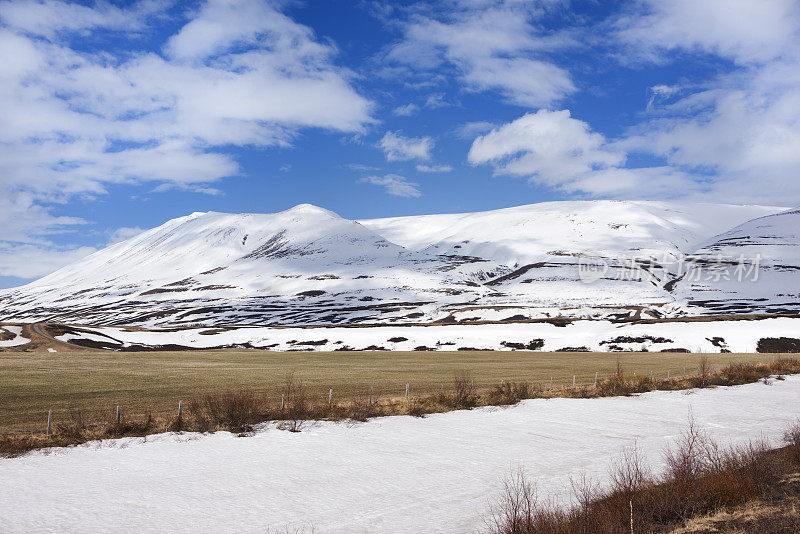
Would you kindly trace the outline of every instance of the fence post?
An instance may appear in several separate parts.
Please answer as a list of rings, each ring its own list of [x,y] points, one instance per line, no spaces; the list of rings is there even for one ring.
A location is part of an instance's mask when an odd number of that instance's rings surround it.
[[[598,386],[597,385],[598,375],[599,371],[596,371],[596,373],[594,381],[594,387]]]
[[[653,372],[651,369],[650,374],[650,379],[652,382],[653,376]]]
[[[577,376],[573,375],[573,383],[572,385],[573,389],[575,388],[576,382],[576,377]]]
[[[670,377],[670,372],[668,369],[667,374],[667,379],[671,378]]]
[[[504,380],[502,379],[501,378],[500,387],[502,391],[502,389],[504,384]]]
[[[119,426],[120,422],[120,407],[118,404],[116,407],[116,425]]]
[[[50,435],[51,431],[51,424],[52,414],[52,410],[49,410],[48,412],[47,425],[47,430],[46,434],[49,435]]]
[[[333,407],[332,406],[332,387],[329,391],[329,408]]]
[[[405,393],[405,397],[407,400],[409,393],[409,383],[406,384]]]
[[[373,392],[374,386],[371,386],[370,390],[370,394],[369,403],[371,406],[373,403]]]
[[[181,419],[182,415],[182,401],[183,400],[179,401],[178,412],[178,419]]]
[[[552,375],[550,379],[550,384],[549,389],[553,390],[552,389],[553,379]]]
[[[281,396],[281,410],[284,410],[285,402],[285,394],[282,393]]]

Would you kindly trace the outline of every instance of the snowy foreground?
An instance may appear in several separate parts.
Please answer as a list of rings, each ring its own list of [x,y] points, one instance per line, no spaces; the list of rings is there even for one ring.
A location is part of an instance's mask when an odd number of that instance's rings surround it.
[[[634,441],[642,454],[657,466],[661,452],[685,427],[690,412],[698,424],[723,443],[765,437],[776,443],[786,423],[800,416],[800,377],[794,376],[780,382],[685,392],[656,392],[628,398],[528,400],[512,408],[488,408],[434,415],[425,418],[387,417],[356,425],[323,423],[294,434],[271,427],[243,439],[227,433],[167,435],[113,441],[0,461],[0,532],[82,531],[101,532],[227,531],[254,532],[300,528],[317,532],[474,532],[482,529],[482,519],[504,476],[520,466],[536,479],[541,493],[567,502],[569,477],[585,473],[602,481],[611,460]]]

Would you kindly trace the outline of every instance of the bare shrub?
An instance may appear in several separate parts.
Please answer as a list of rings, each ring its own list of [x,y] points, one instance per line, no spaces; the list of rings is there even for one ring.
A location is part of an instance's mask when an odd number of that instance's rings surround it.
[[[688,425],[679,439],[676,447],[667,450],[664,455],[667,471],[667,475],[670,479],[680,483],[688,483],[697,479],[704,467],[704,457],[703,452],[708,449],[708,437],[694,424],[694,419],[690,416]]]
[[[408,414],[415,417],[424,417],[430,411],[427,411],[423,402],[419,398],[415,398],[410,401],[408,409]]]
[[[719,376],[724,380],[717,383],[720,385],[735,385],[756,382],[765,375],[755,366],[751,364],[741,363],[730,363],[719,371]]]
[[[359,395],[355,395],[351,403],[350,417],[349,418],[355,421],[364,422],[378,414],[375,399],[370,400],[370,395],[367,393]]]
[[[584,478],[572,482],[574,506],[565,510],[539,504],[535,490],[521,471],[513,472],[506,481],[498,500],[491,508],[490,533],[558,534],[562,533],[613,534],[634,532],[666,532],[696,516],[722,510],[760,498],[772,499],[783,495],[786,476],[800,468],[800,459],[795,448],[800,439],[800,423],[788,428],[786,440],[791,446],[771,451],[765,441],[757,441],[734,447],[721,447],[710,439],[690,420],[688,426],[674,447],[665,452],[667,470],[659,477],[655,478],[641,460],[635,448],[628,449],[611,467],[609,487],[603,492]]]
[[[800,419],[789,426],[785,431],[783,435],[783,440],[789,447],[796,460],[800,462]]]
[[[113,432],[116,436],[138,436],[145,435],[152,432],[156,427],[155,421],[149,412],[142,417],[131,417],[124,415],[121,416],[119,425],[115,422],[109,433]]]
[[[537,498],[535,486],[527,480],[523,470],[519,469],[511,474],[503,483],[502,493],[490,509],[490,515],[487,521],[490,531],[494,533],[511,534],[520,534],[534,532],[535,514],[537,506]]]
[[[626,498],[631,499],[648,485],[650,481],[650,473],[644,465],[642,459],[639,454],[637,446],[635,445],[625,449],[622,454],[617,460],[613,461],[610,474],[611,486],[615,491],[623,494]]]
[[[69,420],[56,425],[56,433],[66,438],[78,440],[83,439],[87,429],[87,427],[81,411],[70,411],[69,416]]]
[[[236,432],[245,432],[251,430],[252,426],[267,419],[264,399],[250,390],[244,390],[237,392],[229,392],[218,395],[208,395],[199,400],[194,400],[189,404],[188,411],[193,418],[198,430],[205,431],[226,430]]]
[[[465,370],[459,370],[454,372],[453,406],[460,408],[474,407],[477,403],[477,399],[474,390],[474,380],[471,373]]]
[[[697,381],[696,382],[696,386],[701,387],[707,387],[709,383],[710,368],[708,355],[702,355],[699,360]]]
[[[585,474],[578,478],[572,478],[570,481],[573,498],[575,505],[572,513],[574,522],[576,522],[580,532],[588,533],[593,531],[597,523],[597,515],[593,511],[594,504],[602,495],[599,488],[599,484],[588,479]]]
[[[597,392],[599,396],[627,396],[634,392],[633,383],[627,380],[620,360],[617,360],[615,369],[610,376],[600,381],[597,386]]]
[[[504,381],[492,388],[486,397],[487,404],[492,405],[508,405],[515,404],[521,400],[526,399],[531,397],[531,389],[528,382],[522,382]]]
[[[309,419],[311,415],[310,408],[305,389],[302,380],[296,380],[292,371],[285,376],[283,392],[285,403],[283,412],[283,416],[286,421],[286,429],[292,432],[299,432],[305,420]]]

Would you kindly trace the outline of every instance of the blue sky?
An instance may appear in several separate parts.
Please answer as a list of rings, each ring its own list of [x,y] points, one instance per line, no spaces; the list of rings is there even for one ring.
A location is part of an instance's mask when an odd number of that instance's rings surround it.
[[[161,0],[115,3],[18,0],[0,2],[0,155],[0,287],[10,287],[45,274],[110,243],[193,211],[274,212],[308,201],[352,218],[485,210],[550,200],[606,198],[669,199],[794,206],[800,203],[800,12],[797,1],[686,0],[629,2],[456,0],[437,2],[215,0],[184,2]]]

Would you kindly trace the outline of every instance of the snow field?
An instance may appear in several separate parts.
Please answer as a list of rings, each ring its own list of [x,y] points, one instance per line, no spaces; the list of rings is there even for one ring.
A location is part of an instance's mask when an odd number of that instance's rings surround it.
[[[263,532],[268,528],[314,528],[316,532],[476,532],[503,479],[514,469],[523,468],[536,481],[540,494],[568,504],[569,477],[584,474],[603,482],[611,460],[633,444],[650,464],[659,467],[663,449],[677,438],[691,415],[698,425],[723,444],[766,438],[776,443],[786,424],[800,416],[800,376],[791,376],[782,381],[686,392],[654,392],[635,397],[529,400],[508,408],[486,408],[432,415],[424,418],[400,417],[379,418],[362,424],[319,423],[294,434],[268,426],[249,438],[230,435],[167,434],[140,439],[110,440],[73,448],[39,452],[0,462],[0,532],[117,532],[121,529],[142,532]]]

